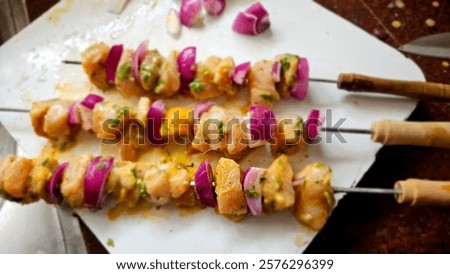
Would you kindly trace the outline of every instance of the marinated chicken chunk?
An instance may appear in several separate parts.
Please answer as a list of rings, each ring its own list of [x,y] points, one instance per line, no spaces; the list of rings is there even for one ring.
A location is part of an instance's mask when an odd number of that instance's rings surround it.
[[[170,183],[168,174],[166,166],[159,166],[157,167],[153,167],[145,171],[144,178],[144,184],[146,188],[148,195],[147,199],[156,205],[162,205],[167,204],[170,200],[171,195],[170,192]]]
[[[274,62],[270,61],[264,60],[255,63],[251,68],[248,75],[248,79],[250,95],[250,105],[260,104],[268,106],[272,106],[273,102],[279,100],[280,98],[279,94],[276,89],[275,82],[272,75],[272,69]]]
[[[92,131],[96,134],[98,138],[113,139],[120,134],[130,118],[135,114],[128,105],[115,103],[108,101],[104,101],[96,104],[92,112]]]
[[[68,101],[64,101],[60,100],[61,101],[54,102],[49,108],[44,118],[43,126],[43,130],[46,135],[51,139],[59,139],[60,137],[69,136],[71,133],[71,129],[68,123],[68,116],[69,108],[72,102]]]
[[[136,169],[136,164],[132,162],[123,161],[121,162],[116,162],[108,178],[105,190],[107,194],[111,194],[118,204],[123,204],[127,207],[134,207],[137,203],[141,197],[139,185],[142,187],[142,178],[138,183],[138,179]]]
[[[57,160],[55,159],[54,155],[44,155],[36,159],[35,164],[31,171],[30,176],[29,185],[27,193],[25,197],[25,202],[31,202],[35,201],[39,199],[46,199],[46,190],[45,188],[58,164]]]
[[[140,81],[144,90],[148,91],[152,91],[155,89],[159,76],[159,72],[162,65],[163,58],[157,50],[149,50],[146,54],[141,64],[140,69]]]
[[[299,61],[299,57],[295,55],[291,54],[283,54],[282,55],[278,55],[275,59],[280,62],[281,68],[280,82],[276,85],[278,91],[282,98],[290,98],[290,91],[296,82],[297,80],[297,72]]]
[[[303,133],[303,121],[301,117],[290,116],[286,116],[279,120],[277,125],[278,129],[274,140],[271,144],[271,150],[273,155],[286,154],[292,154],[298,151],[303,148],[306,144],[304,140]]]
[[[60,188],[61,190],[61,194],[71,207],[80,207],[84,205],[84,177],[88,166],[93,156],[89,154],[83,154],[85,155],[76,156],[70,159],[67,167],[65,170]]]
[[[5,173],[8,168],[9,170],[9,168],[12,163],[16,158],[16,156],[14,155],[9,154],[0,161],[0,194],[4,194],[2,193],[6,191],[4,189],[4,185]]]
[[[3,183],[3,189],[12,197],[20,199],[25,197],[30,173],[34,163],[33,160],[27,158],[21,157],[17,157],[9,165],[4,172]]]
[[[47,137],[49,136],[44,132],[44,123],[45,117],[50,108],[53,104],[57,102],[56,98],[55,100],[37,101],[32,103],[32,105],[30,113],[30,117],[33,128],[35,132],[38,136]]]
[[[178,65],[177,61],[178,53],[177,51],[171,51],[167,57],[163,62],[159,74],[159,79],[155,88],[154,93],[159,95],[163,95],[169,97],[176,93],[180,88],[180,74],[178,69]]]
[[[126,97],[133,96],[140,96],[145,94],[145,91],[137,79],[135,79],[132,69],[132,59],[134,54],[134,50],[127,49],[123,51],[123,52],[119,62],[117,70],[115,76],[115,81],[117,89]]]
[[[90,82],[100,89],[107,89],[111,87],[111,84],[107,80],[106,75],[105,64],[108,57],[110,51],[110,47],[103,43],[96,43],[91,46],[84,51],[81,56],[81,61],[84,71],[88,75]]]
[[[220,57],[211,56],[203,62],[199,62],[196,67],[196,79],[189,85],[192,96],[199,100],[203,100],[218,97],[224,93],[235,94],[232,84],[231,75],[234,65],[232,58],[228,57],[224,59],[218,58]]]
[[[320,230],[325,224],[332,211],[335,203],[333,191],[330,181],[331,180],[332,172],[329,167],[322,163],[312,163],[307,166],[299,173],[295,176],[296,180],[303,181],[295,187],[296,197],[296,202],[294,208],[294,215],[297,220],[316,230]]]
[[[172,198],[176,199],[180,197],[188,191],[191,178],[187,170],[183,168],[179,167],[173,167],[170,173],[169,181],[170,185],[170,193]]]
[[[239,165],[234,161],[230,159],[225,158],[221,158],[219,161],[215,170],[215,191],[217,198],[218,210],[220,214],[229,215],[243,215],[247,213],[247,206],[241,182],[240,171]]]
[[[292,182],[293,175],[293,171],[291,166],[288,161],[288,157],[285,155],[281,155],[275,160],[267,170],[266,175],[266,179],[263,183],[263,196],[264,206],[267,210],[272,211],[282,211],[290,208],[294,205],[295,199],[295,193]]]

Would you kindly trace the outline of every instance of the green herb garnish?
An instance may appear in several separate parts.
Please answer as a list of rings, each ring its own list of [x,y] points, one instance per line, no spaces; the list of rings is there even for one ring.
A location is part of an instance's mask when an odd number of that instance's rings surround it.
[[[1,189],[0,190],[0,196],[8,195],[8,194],[5,190]]]
[[[108,238],[107,243],[106,241],[107,246],[111,247],[115,247],[114,240],[110,238]]]
[[[190,163],[189,165],[186,165],[186,167],[191,167],[189,168],[194,167],[194,163]]]
[[[115,118],[110,118],[112,119],[108,119],[107,122],[111,127],[116,127],[120,126],[121,122],[121,119]]]
[[[144,184],[142,179],[141,178],[137,178],[136,180],[136,184],[138,188],[140,195],[140,196],[144,198],[147,197],[148,194],[146,189],[146,185]]]
[[[224,138],[224,123],[222,120],[219,125],[219,139],[221,142]]]
[[[288,70],[290,67],[290,62],[288,57],[285,57],[280,60],[281,68],[283,72]]]
[[[201,81],[202,80],[196,79],[191,83],[189,85],[190,89],[197,93],[200,93],[204,91],[205,90],[205,86],[204,85]]]
[[[128,74],[131,70],[131,65],[129,63],[125,63],[120,66],[119,67],[116,73],[116,76],[118,80],[124,80]]]
[[[48,169],[49,165],[48,167],[49,163],[49,160],[50,162],[49,158],[47,158],[42,162],[42,166],[47,167]]]
[[[252,189],[247,189],[245,190],[244,191],[245,195],[248,197],[255,198],[260,196],[260,195],[256,190]]]
[[[273,96],[268,94],[262,94],[259,96],[265,100],[265,101],[272,102],[273,100]]]
[[[104,163],[100,163],[96,165],[97,169],[100,170],[104,170],[106,166],[105,165]]]
[[[266,177],[262,176],[260,178],[260,184],[262,184],[266,179]]]

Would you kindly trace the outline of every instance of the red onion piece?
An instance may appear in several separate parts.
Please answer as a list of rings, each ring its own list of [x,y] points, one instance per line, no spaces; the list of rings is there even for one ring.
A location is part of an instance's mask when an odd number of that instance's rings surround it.
[[[201,17],[202,7],[201,0],[183,0],[181,1],[180,12],[179,12],[181,24],[186,25],[184,26],[190,27],[194,25]]]
[[[140,83],[140,70],[139,72],[140,66],[141,64],[144,59],[148,49],[148,41],[146,40],[141,43],[136,50],[136,51],[133,56],[132,68],[133,74],[135,79]]]
[[[70,104],[68,115],[68,125],[71,126],[75,126],[81,124],[81,119],[79,111],[79,104],[78,102],[74,102],[71,106]]]
[[[106,77],[109,82],[113,84],[115,83],[115,76],[118,65],[123,52],[123,45],[121,44],[117,44],[119,45],[114,45],[112,46],[107,58],[105,65]]]
[[[268,29],[270,26],[269,14],[265,9],[259,1],[248,8],[243,12],[239,13],[233,22],[232,28],[235,32],[247,35],[256,35],[261,33]]]
[[[261,194],[262,188],[260,183],[262,175],[264,174],[265,170],[261,168],[248,167],[245,172],[243,178],[243,186],[247,205],[250,211],[253,215],[258,216],[262,214],[262,196]]]
[[[276,132],[276,119],[275,115],[272,110],[272,109],[264,105],[251,105],[250,108],[250,130],[251,140],[267,140],[272,139],[272,137]]]
[[[49,203],[56,204],[62,200],[62,196],[60,192],[59,191],[60,185],[62,181],[64,172],[68,165],[68,162],[65,162],[57,167],[46,186],[47,193],[48,195]]]
[[[102,102],[104,99],[103,97],[98,95],[94,94],[91,93],[86,96],[81,103],[81,105],[85,106],[87,108],[92,109],[90,110],[94,109],[95,105],[98,103]]]
[[[308,117],[305,123],[306,131],[308,140],[313,141],[318,137],[320,126],[322,123],[320,115],[320,111],[316,109],[313,109],[308,116]]]
[[[271,74],[275,82],[279,82],[281,79],[281,65],[280,61],[276,61],[273,65]]]
[[[154,145],[162,145],[166,142],[161,135],[160,129],[162,125],[165,112],[165,103],[161,100],[156,100],[151,106],[148,112],[147,117],[147,131],[149,142]]]
[[[250,69],[250,62],[246,62],[238,65],[233,69],[232,76],[231,76],[234,83],[238,84],[236,85],[241,85],[244,83],[247,74]]]
[[[177,58],[178,67],[181,77],[186,80],[193,80],[195,76],[196,51],[196,47],[187,47],[181,51]]]
[[[291,96],[296,99],[300,100],[304,100],[307,96],[309,83],[309,64],[307,59],[305,58],[300,58],[299,61],[297,72],[297,80],[290,92]]]
[[[88,166],[85,176],[84,181],[84,199],[86,206],[93,208],[100,209],[103,201],[104,195],[104,188],[106,181],[113,166],[114,162],[114,158],[103,158],[100,156],[93,158]]]
[[[217,201],[216,201],[212,184],[212,168],[208,160],[206,158],[199,166],[197,170],[194,175],[195,185],[195,192],[198,198],[204,205],[215,208],[217,205]]]
[[[293,186],[297,186],[303,183],[304,183],[305,179],[305,177],[301,177],[296,179],[293,181]]]
[[[203,101],[196,105],[193,111],[193,118],[195,119],[199,119],[202,113],[209,111],[210,108],[215,105],[215,103],[211,101]]]
[[[210,15],[217,16],[223,13],[224,10],[226,6],[226,0],[203,0],[203,6],[205,9]]]

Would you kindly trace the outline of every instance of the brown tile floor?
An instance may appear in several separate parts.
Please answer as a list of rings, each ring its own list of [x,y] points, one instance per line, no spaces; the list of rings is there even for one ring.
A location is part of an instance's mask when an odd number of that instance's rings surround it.
[[[308,253],[450,253],[450,210],[441,208],[413,208],[397,205],[391,197],[375,196],[347,195],[339,204],[326,226],[307,249]],[[429,0],[379,0],[375,1],[363,0],[315,0],[317,2],[364,29],[395,48],[418,37],[430,34],[450,31],[450,1],[446,0],[433,1]],[[416,177],[440,180],[450,180],[450,150],[407,147],[385,147],[378,153],[376,161],[360,183],[360,186],[391,187],[396,180]],[[410,56],[420,67],[428,80],[450,84],[450,67],[444,66],[443,60]],[[410,119],[421,121],[429,120],[450,121],[450,104],[444,103],[420,102]],[[83,232],[90,253],[102,253],[107,252],[84,225]],[[33,4],[40,1],[27,1],[29,8],[33,9]],[[45,0],[43,5],[56,0]],[[30,12],[34,18],[36,12]]]

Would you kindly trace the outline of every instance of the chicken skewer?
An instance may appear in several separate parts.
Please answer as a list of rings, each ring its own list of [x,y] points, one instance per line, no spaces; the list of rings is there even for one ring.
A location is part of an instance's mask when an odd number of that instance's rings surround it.
[[[311,163],[295,176],[286,155],[279,156],[268,169],[249,167],[244,174],[242,181],[239,165],[231,159],[221,158],[214,171],[206,159],[197,168],[169,162],[163,164],[135,163],[124,161],[116,161],[110,157],[93,157],[87,154],[77,156],[59,166],[53,154],[31,159],[9,155],[0,161],[0,194],[6,198],[17,202],[28,203],[43,199],[51,203],[59,203],[63,201],[74,208],[83,207],[100,208],[104,199],[109,196],[126,207],[133,207],[143,200],[157,206],[162,206],[172,202],[179,206],[197,206],[201,203],[205,206],[216,207],[219,214],[231,217],[243,217],[250,211],[252,215],[264,215],[274,212],[293,209],[294,216],[301,222],[318,230],[324,225],[334,206],[333,192],[356,192],[367,193],[367,189],[331,187],[331,168],[321,163]],[[396,191],[376,189],[369,191],[386,194],[396,194],[398,203],[407,203],[411,205],[422,205],[435,204],[443,206],[450,206],[450,182],[436,182],[411,179],[395,183]]]

